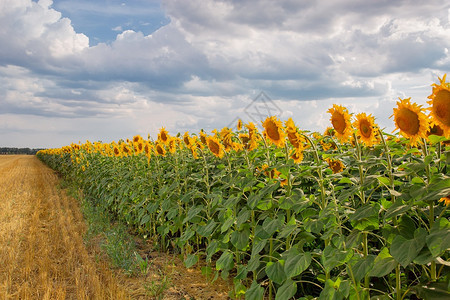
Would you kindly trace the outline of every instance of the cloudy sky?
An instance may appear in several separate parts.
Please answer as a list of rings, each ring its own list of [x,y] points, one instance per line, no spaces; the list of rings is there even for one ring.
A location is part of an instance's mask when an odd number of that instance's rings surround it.
[[[412,97],[412,101],[425,105],[433,82],[450,70],[450,5],[441,0],[408,1],[368,0],[303,1],[299,0],[135,0],[131,1],[91,0],[0,0],[0,146],[29,147],[58,147],[80,141],[109,141],[130,138],[137,134],[155,136],[162,125],[172,134],[234,126],[236,118],[259,122],[267,113],[276,114],[284,121],[291,116],[301,129],[322,131],[330,124],[328,110],[333,103],[345,105],[352,113],[365,112],[374,114],[378,124],[390,132],[394,127],[390,115],[398,97]]]

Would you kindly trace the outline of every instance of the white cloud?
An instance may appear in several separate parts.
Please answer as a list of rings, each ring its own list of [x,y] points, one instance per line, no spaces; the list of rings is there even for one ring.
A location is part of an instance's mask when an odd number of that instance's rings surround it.
[[[311,1],[273,1],[165,0],[162,5],[171,22],[149,35],[133,30],[125,30],[122,23],[107,24],[118,33],[114,41],[90,46],[88,36],[75,32],[70,20],[53,8],[52,1],[2,0],[0,7],[0,115],[9,114],[8,120],[18,120],[21,115],[49,118],[67,125],[73,120],[85,120],[86,127],[97,131],[90,136],[114,137],[108,130],[143,134],[147,131],[154,134],[162,125],[174,132],[178,131],[220,128],[243,114],[243,110],[261,90],[266,92],[283,111],[282,117],[292,117],[302,128],[323,130],[328,124],[327,109],[334,103],[348,105],[351,112],[370,111],[388,128],[392,122],[388,118],[398,97],[409,97],[423,105],[431,89],[429,85],[450,68],[450,40],[449,5],[437,0],[415,2],[415,6],[408,1],[331,1],[318,3]],[[113,14],[141,14],[137,5],[115,5],[103,8],[91,1],[59,1],[60,5],[73,13],[85,9]],[[24,124],[23,131],[32,126],[24,119]],[[154,5],[141,11],[156,9]]]

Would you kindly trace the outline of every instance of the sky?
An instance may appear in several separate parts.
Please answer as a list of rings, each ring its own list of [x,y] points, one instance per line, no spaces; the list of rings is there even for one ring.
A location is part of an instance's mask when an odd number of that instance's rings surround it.
[[[0,146],[40,148],[59,147],[88,140],[108,142],[131,138],[135,135],[155,137],[163,125],[171,134],[235,127],[237,119],[260,124],[267,115],[275,115],[284,121],[291,117],[300,129],[321,132],[331,124],[328,109],[334,104],[344,105],[353,115],[362,112],[371,113],[380,127],[390,133],[395,127],[391,116],[399,98],[407,98],[426,107],[432,84],[450,70],[450,5],[441,0],[361,0],[309,1],[291,0],[135,0],[131,1],[101,0],[0,0]]]

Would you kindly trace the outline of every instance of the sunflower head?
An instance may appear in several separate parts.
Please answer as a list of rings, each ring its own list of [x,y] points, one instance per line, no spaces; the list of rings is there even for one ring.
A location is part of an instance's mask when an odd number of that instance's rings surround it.
[[[140,141],[134,144],[135,148],[135,153],[136,155],[141,153],[143,152],[144,144],[143,140],[140,140]]]
[[[243,124],[241,119],[238,119],[237,124],[237,130],[240,131],[242,130]]]
[[[345,142],[349,140],[351,135],[352,129],[350,120],[351,116],[346,108],[340,105],[333,104],[333,107],[326,111],[331,114],[330,120],[334,128],[336,137],[342,142]]]
[[[433,84],[432,94],[427,97],[431,100],[426,102],[432,106],[427,109],[431,111],[430,112],[431,118],[433,123],[439,125],[442,129],[446,137],[450,135],[450,83],[446,83],[446,73],[441,80],[439,77],[440,84]]]
[[[299,162],[303,161],[303,149],[301,148],[295,148],[292,152],[290,158],[292,158],[293,159],[295,163],[301,163]]]
[[[130,149],[126,143],[122,143],[122,147],[121,145],[122,151],[120,152],[126,156],[130,155],[131,154],[131,150]]]
[[[439,125],[435,124],[430,124],[430,126],[427,132],[427,136],[433,135],[442,136],[444,135],[444,131],[443,130]]]
[[[144,151],[147,156],[150,156],[151,155],[152,145],[149,141],[146,141],[144,145]]]
[[[119,157],[121,154],[121,152],[118,146],[116,145],[114,145],[113,150],[113,152],[115,157]]]
[[[157,155],[164,156],[166,155],[166,150],[165,150],[163,145],[159,143],[157,143],[155,148],[155,152]]]
[[[449,206],[450,204],[450,194],[445,197],[440,198],[439,202],[444,202],[444,205]]]
[[[207,141],[206,140],[207,136],[205,132],[204,133],[203,129],[199,132],[200,138],[200,140],[203,145],[207,145]]]
[[[222,142],[225,148],[225,151],[229,151],[233,148],[232,135],[232,131],[230,128],[226,127],[224,127],[220,132],[220,136],[222,140]]]
[[[376,130],[377,127],[374,121],[374,117],[371,115],[366,115],[366,113],[360,113],[356,115],[356,119],[353,124],[353,125],[356,129],[357,135],[361,140],[364,144],[370,147],[377,143]]]
[[[299,148],[303,139],[299,133],[298,134],[297,128],[294,123],[291,117],[285,123],[287,136],[289,141],[294,148]]]
[[[323,135],[326,136],[331,136],[331,137],[335,135],[335,131],[333,127],[327,127],[325,130]]]
[[[216,157],[221,158],[225,155],[224,154],[223,146],[215,136],[208,136],[207,139],[207,144],[209,149]]]
[[[329,159],[329,158],[325,160],[328,162],[329,166],[333,173],[334,174],[341,172],[344,170],[344,165],[342,161],[338,159]]]
[[[190,137],[188,132],[185,132],[183,136],[183,140],[187,147],[188,145],[188,147],[191,146],[192,142],[191,137]]]
[[[158,141],[159,139],[162,143],[166,144],[169,140],[169,136],[170,137],[167,130],[163,127],[160,130],[160,131],[158,135]]]
[[[264,136],[268,139],[268,141],[274,144],[278,147],[283,147],[285,142],[285,134],[283,130],[283,126],[281,121],[279,120],[274,116],[270,117],[267,117],[265,121],[264,121],[262,125],[264,128],[264,133],[263,131]]]
[[[143,140],[143,138],[139,135],[135,135],[133,138],[133,143],[137,143]]]
[[[426,133],[429,127],[429,123],[428,119],[424,113],[421,106],[410,102],[410,98],[403,99],[399,98],[400,101],[397,101],[397,108],[393,108],[394,114],[390,116],[392,117],[393,115],[396,128],[400,130],[400,134],[409,139],[411,145],[415,146],[421,138],[426,138]]]

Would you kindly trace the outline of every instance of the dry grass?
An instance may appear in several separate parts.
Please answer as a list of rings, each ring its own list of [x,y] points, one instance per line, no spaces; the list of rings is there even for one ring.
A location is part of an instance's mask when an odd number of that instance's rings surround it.
[[[151,246],[140,241],[139,253],[149,259],[149,268],[145,274],[131,277],[118,270],[111,269],[108,261],[96,246],[91,244],[87,249],[82,238],[87,230],[77,200],[67,196],[65,192],[57,188],[59,181],[57,176],[34,156],[0,156],[0,299],[177,299],[228,299],[227,292],[232,287],[221,279],[210,285],[197,269],[186,270],[181,260],[172,256],[151,251]]]
[[[0,156],[0,266],[0,298],[7,299],[129,299],[127,292],[105,262],[97,262],[87,251],[83,243],[84,222],[77,203],[56,188],[58,179],[51,170],[45,167],[33,156]]]

